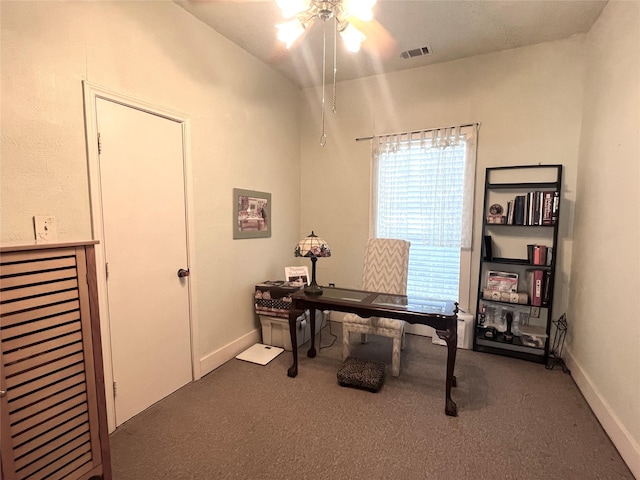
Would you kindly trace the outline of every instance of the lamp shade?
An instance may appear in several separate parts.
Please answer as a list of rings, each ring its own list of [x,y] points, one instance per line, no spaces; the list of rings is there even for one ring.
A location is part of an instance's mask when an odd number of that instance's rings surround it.
[[[331,251],[326,242],[312,231],[310,235],[301,240],[295,247],[294,254],[297,257],[309,257],[312,263],[312,282],[304,290],[307,295],[322,295],[323,289],[316,283],[316,262],[319,257],[331,257]]]
[[[331,251],[329,246],[323,239],[319,237],[312,231],[310,235],[299,241],[295,248],[294,256],[299,257],[331,257]]]

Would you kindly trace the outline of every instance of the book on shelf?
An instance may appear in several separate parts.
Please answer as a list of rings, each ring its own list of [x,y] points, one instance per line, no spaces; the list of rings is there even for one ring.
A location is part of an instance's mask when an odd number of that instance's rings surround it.
[[[542,225],[553,225],[554,223],[553,215],[554,195],[557,192],[551,191],[543,191],[542,214]]]
[[[510,199],[507,203],[507,207],[506,218],[507,216],[506,222],[507,224],[512,225],[514,224],[514,201]]]
[[[559,212],[559,201],[560,203],[559,191],[554,191],[553,201],[552,208],[552,225],[556,224],[558,220]]]
[[[541,306],[546,307],[548,306],[551,299],[553,293],[553,289],[552,272],[549,270],[545,270],[544,273],[543,287],[542,298]]]
[[[547,259],[548,247],[544,245],[533,244],[529,244],[527,247],[528,260],[530,264],[537,265],[547,265]]]
[[[513,225],[525,225],[526,195],[517,195],[514,199],[514,218]]]
[[[490,235],[485,235],[484,238],[484,259],[487,261],[492,261],[493,259],[493,246],[492,239]]]
[[[526,269],[527,286],[530,300],[530,304],[533,306],[542,306],[543,292],[544,287],[545,271],[540,269]]]
[[[538,225],[539,220],[540,216],[540,191],[533,191],[527,193],[526,200],[527,208],[525,218],[525,225]]]

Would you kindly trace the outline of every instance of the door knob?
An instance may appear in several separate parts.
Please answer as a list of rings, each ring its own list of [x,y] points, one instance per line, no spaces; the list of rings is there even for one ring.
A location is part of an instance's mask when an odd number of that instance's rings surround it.
[[[6,390],[0,390],[0,398],[1,398],[5,396],[6,396],[7,392]]]
[[[183,278],[181,277],[186,277],[190,275],[190,270],[188,269],[182,269],[182,268],[178,270],[177,275],[178,277]]]

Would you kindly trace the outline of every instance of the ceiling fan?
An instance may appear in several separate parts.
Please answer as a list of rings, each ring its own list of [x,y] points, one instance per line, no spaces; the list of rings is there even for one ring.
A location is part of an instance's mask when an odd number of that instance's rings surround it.
[[[326,66],[326,38],[327,30],[326,23],[330,20],[334,21],[333,33],[334,37],[333,48],[333,93],[332,112],[336,113],[337,36],[340,35],[346,47],[350,52],[357,53],[362,45],[376,56],[385,57],[396,51],[396,43],[386,29],[373,19],[373,7],[377,0],[276,0],[277,5],[281,9],[283,16],[287,21],[277,25],[279,40],[286,44],[288,50],[299,41],[307,29],[320,19],[326,25],[323,34],[321,124],[320,146],[324,147],[326,143],[325,122],[325,88]]]
[[[325,28],[335,21],[335,29],[342,39],[348,51],[356,54],[361,47],[371,55],[382,59],[386,59],[399,54],[397,43],[392,35],[375,19],[373,9],[378,0],[199,0],[181,1],[176,3],[275,3],[281,13],[282,22],[274,25],[274,32],[278,39],[290,50],[301,44],[304,37],[311,30],[315,23],[324,24]]]
[[[316,23],[322,25],[322,85],[321,118],[322,129],[319,144],[324,147],[326,143],[325,124],[325,94],[327,65],[327,57],[331,54],[333,62],[333,80],[332,111],[336,114],[336,98],[337,54],[338,36],[340,36],[344,45],[349,52],[356,53],[362,48],[373,58],[384,60],[399,53],[396,41],[386,28],[374,19],[373,9],[377,0],[197,0],[204,2],[242,2],[251,1],[255,2],[274,1],[281,13],[282,21],[274,26],[274,34],[285,45],[287,50],[293,50],[302,43],[304,38]],[[333,37],[332,52],[327,52],[327,36]]]
[[[388,31],[373,18],[373,10],[376,0],[275,0],[287,22],[276,25],[278,32],[278,39],[285,43],[290,49],[317,20],[328,21],[332,19],[335,21],[335,31],[339,33],[347,49],[354,53],[358,52],[361,46],[380,57],[386,57],[396,52],[396,43]]]

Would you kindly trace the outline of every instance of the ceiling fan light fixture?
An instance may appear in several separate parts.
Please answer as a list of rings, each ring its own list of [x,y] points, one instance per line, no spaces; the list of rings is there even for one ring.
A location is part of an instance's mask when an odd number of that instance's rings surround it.
[[[351,24],[347,23],[345,27],[340,30],[340,34],[344,42],[347,49],[353,53],[357,53],[360,49],[362,43],[366,38],[366,36]]]
[[[307,26],[311,25],[317,20],[322,20],[325,24],[322,47],[322,85],[321,118],[322,127],[320,138],[320,146],[324,147],[326,143],[325,124],[325,94],[326,62],[326,44],[327,20],[334,19],[333,28],[334,39],[333,46],[333,100],[332,111],[336,114],[336,91],[337,53],[336,40],[339,32],[348,51],[356,53],[360,50],[361,45],[366,39],[365,33],[352,25],[349,20],[367,22],[373,19],[372,8],[377,0],[276,0],[277,5],[282,11],[283,17],[292,19],[285,23],[276,25],[278,31],[277,36],[289,49],[304,32]]]
[[[281,10],[285,18],[292,18],[302,13],[309,9],[312,0],[276,0],[276,4]]]
[[[372,9],[376,2],[376,0],[343,0],[343,10],[346,16],[354,16],[363,21],[368,21],[372,20],[373,16],[373,11]]]
[[[298,38],[304,33],[305,29],[304,25],[296,18],[282,24],[276,25],[278,31],[277,36],[279,40],[286,44],[286,48],[289,49]]]

